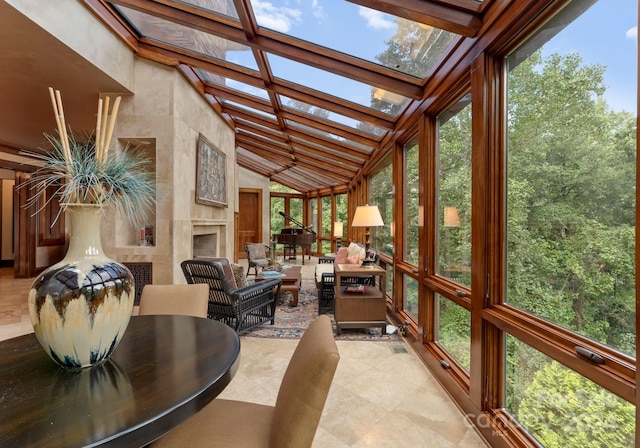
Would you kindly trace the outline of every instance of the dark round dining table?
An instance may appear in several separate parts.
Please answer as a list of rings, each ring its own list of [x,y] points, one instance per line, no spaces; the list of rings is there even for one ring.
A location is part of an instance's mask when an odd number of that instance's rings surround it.
[[[203,408],[227,386],[235,374],[239,364],[240,340],[231,328],[215,320],[184,316],[133,316],[121,342],[108,360],[100,365],[85,369],[65,370],[55,364],[38,343],[33,333],[0,342],[0,446],[23,447],[66,447],[99,446],[141,447],[158,438]]]

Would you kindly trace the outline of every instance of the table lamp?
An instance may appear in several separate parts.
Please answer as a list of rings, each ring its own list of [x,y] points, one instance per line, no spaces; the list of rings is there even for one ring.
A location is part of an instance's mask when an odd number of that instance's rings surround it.
[[[352,227],[365,227],[365,251],[366,255],[362,266],[368,266],[374,264],[375,260],[371,257],[369,252],[370,246],[370,227],[377,226],[384,226],[384,223],[377,205],[371,206],[367,205],[363,206],[357,206],[352,223]]]
[[[333,236],[336,237],[336,252],[341,246],[341,238],[343,234],[343,222],[334,222],[334,229]]]

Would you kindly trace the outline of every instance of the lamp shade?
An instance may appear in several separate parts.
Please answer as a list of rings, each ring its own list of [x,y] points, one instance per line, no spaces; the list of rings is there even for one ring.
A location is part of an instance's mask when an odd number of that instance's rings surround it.
[[[334,229],[333,236],[336,237],[342,237],[343,235],[343,222],[334,222]]]
[[[352,227],[365,227],[384,226],[384,223],[378,207],[379,206],[372,206],[367,205],[363,206],[357,206],[352,223]]]

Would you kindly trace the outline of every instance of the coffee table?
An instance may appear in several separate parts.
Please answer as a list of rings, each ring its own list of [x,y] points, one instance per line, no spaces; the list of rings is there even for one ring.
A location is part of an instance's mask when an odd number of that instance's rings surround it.
[[[279,278],[282,280],[281,291],[287,291],[292,293],[293,298],[288,305],[294,307],[298,305],[299,292],[301,284],[301,266],[291,266],[290,268],[284,269],[280,272],[285,276],[276,277],[259,275],[255,277],[255,282],[273,278]]]

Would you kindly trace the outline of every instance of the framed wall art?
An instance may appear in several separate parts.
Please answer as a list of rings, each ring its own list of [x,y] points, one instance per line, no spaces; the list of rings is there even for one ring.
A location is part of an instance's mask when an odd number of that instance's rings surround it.
[[[196,186],[196,195],[195,202],[202,204],[223,207],[227,207],[227,183],[226,160],[225,154],[203,135],[199,134],[197,149]]]

